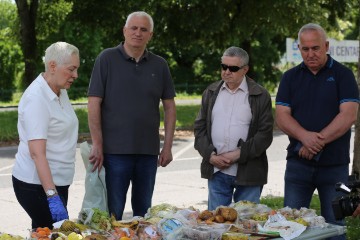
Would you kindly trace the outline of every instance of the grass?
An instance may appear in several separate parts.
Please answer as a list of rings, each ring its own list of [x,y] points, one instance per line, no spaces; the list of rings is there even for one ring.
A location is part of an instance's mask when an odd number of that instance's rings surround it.
[[[200,105],[180,105],[176,106],[177,115],[176,120],[176,129],[179,130],[192,130],[194,125],[194,121],[198,112],[200,108]],[[160,127],[164,128],[163,127],[163,112],[161,108],[161,120]]]
[[[0,113],[0,142],[12,142],[17,141],[18,137],[17,126],[17,111],[4,111]],[[178,105],[177,108],[177,115],[176,128],[179,130],[192,130],[193,128],[194,120],[198,111],[200,107],[199,105]],[[87,108],[76,108],[75,111],[78,117],[79,121],[79,132],[80,134],[84,133],[85,134],[89,133],[88,123],[87,116]],[[163,127],[163,122],[162,120],[159,127]],[[163,119],[163,114],[161,109],[161,119]]]
[[[3,141],[10,141],[14,140],[18,138],[17,127],[17,117],[18,119],[17,112],[15,111],[3,111],[5,112],[0,112],[0,142]]]
[[[273,209],[279,209],[284,207],[284,199],[283,197],[267,196],[262,198],[261,199],[261,203],[266,205]],[[310,208],[313,209],[315,209],[317,214],[320,215],[320,201],[318,195],[314,194],[312,200],[310,204]]]
[[[358,240],[360,237],[360,217],[354,218],[350,217],[346,217],[348,218],[345,218],[345,221],[347,229],[347,240]]]
[[[18,140],[17,125],[17,111],[4,111],[0,113],[0,143],[12,142],[16,142]],[[177,106],[177,114],[176,129],[181,130],[193,130],[193,123],[200,106],[196,105]],[[79,121],[79,134],[88,134],[89,132],[87,117],[87,108],[77,108],[75,111],[78,117]],[[0,107],[17,106],[21,97],[21,93],[17,92],[13,94],[13,100],[9,102],[0,102]],[[200,98],[201,96],[194,94],[181,93],[177,93],[176,99],[193,99]],[[70,100],[74,104],[83,103],[87,103],[87,98],[81,98],[74,100]],[[159,127],[163,128],[164,125],[162,120]],[[163,119],[163,113],[161,108],[161,119]]]
[[[13,94],[12,99],[11,101],[3,102],[5,101],[0,101],[0,107],[17,106],[19,102],[22,95],[22,92],[16,92],[14,93]],[[201,98],[201,95],[195,94],[189,94],[185,92],[179,92],[181,93],[176,93],[176,99],[194,99]],[[80,98],[70,101],[74,104],[79,103],[87,103],[87,98],[85,97],[81,98]]]

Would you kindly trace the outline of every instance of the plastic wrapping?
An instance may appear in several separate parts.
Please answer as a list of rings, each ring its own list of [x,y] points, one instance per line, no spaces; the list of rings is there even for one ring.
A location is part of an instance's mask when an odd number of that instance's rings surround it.
[[[178,239],[177,236],[180,229],[183,225],[183,223],[177,219],[173,218],[166,218],[159,221],[157,228],[159,232],[162,236],[164,240],[176,240]]]
[[[264,224],[263,228],[259,227],[259,230],[264,231],[268,231],[279,232],[280,236],[286,240],[289,240],[297,237],[307,229],[304,225],[295,222],[289,221],[287,221],[285,217],[281,214],[277,213],[278,214],[270,215],[268,221]]]
[[[229,226],[222,224],[214,224],[210,225],[202,224],[203,225],[192,226],[184,225],[175,231],[168,235],[166,239],[177,240],[181,239],[194,240],[220,240],[222,236],[223,233],[226,232],[229,227]]]
[[[87,142],[80,143],[80,150],[86,171],[85,184],[85,193],[81,209],[88,208],[97,208],[103,211],[108,211],[107,200],[107,193],[105,181],[105,170],[103,167],[100,172],[96,171],[92,172],[93,165],[89,162],[89,158],[91,147]]]
[[[165,203],[157,205],[156,205],[148,209],[148,210],[144,217],[145,217],[145,219],[157,217],[164,218],[168,218],[178,210],[178,208],[172,205]]]

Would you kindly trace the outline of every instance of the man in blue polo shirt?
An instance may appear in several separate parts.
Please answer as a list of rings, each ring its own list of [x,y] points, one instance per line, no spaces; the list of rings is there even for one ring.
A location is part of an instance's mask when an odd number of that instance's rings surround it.
[[[287,149],[287,163],[285,175],[285,192],[284,205],[293,208],[309,207],[313,193],[317,189],[321,203],[321,213],[328,223],[343,225],[343,221],[336,221],[332,209],[332,200],[341,193],[335,191],[336,182],[347,182],[349,173],[351,126],[356,122],[359,99],[359,93],[355,78],[351,70],[336,61],[327,54],[329,47],[325,31],[317,24],[310,23],[303,26],[298,33],[298,44],[303,60],[301,64],[285,72],[282,78],[276,98],[276,119],[278,127],[289,136],[290,143]],[[331,239],[346,239],[344,235]]]

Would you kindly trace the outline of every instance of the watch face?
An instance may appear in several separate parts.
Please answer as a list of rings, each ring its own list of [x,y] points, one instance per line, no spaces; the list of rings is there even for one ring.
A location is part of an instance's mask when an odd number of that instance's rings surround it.
[[[50,189],[46,191],[46,195],[48,196],[52,196],[56,194],[56,191],[52,189]]]

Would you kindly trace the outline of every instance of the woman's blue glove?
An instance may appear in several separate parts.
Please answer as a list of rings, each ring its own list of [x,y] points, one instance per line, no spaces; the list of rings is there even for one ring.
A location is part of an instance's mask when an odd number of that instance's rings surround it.
[[[52,217],[53,221],[57,222],[65,219],[69,219],[69,217],[67,211],[64,206],[63,203],[58,195],[46,199],[48,200],[49,207]]]

